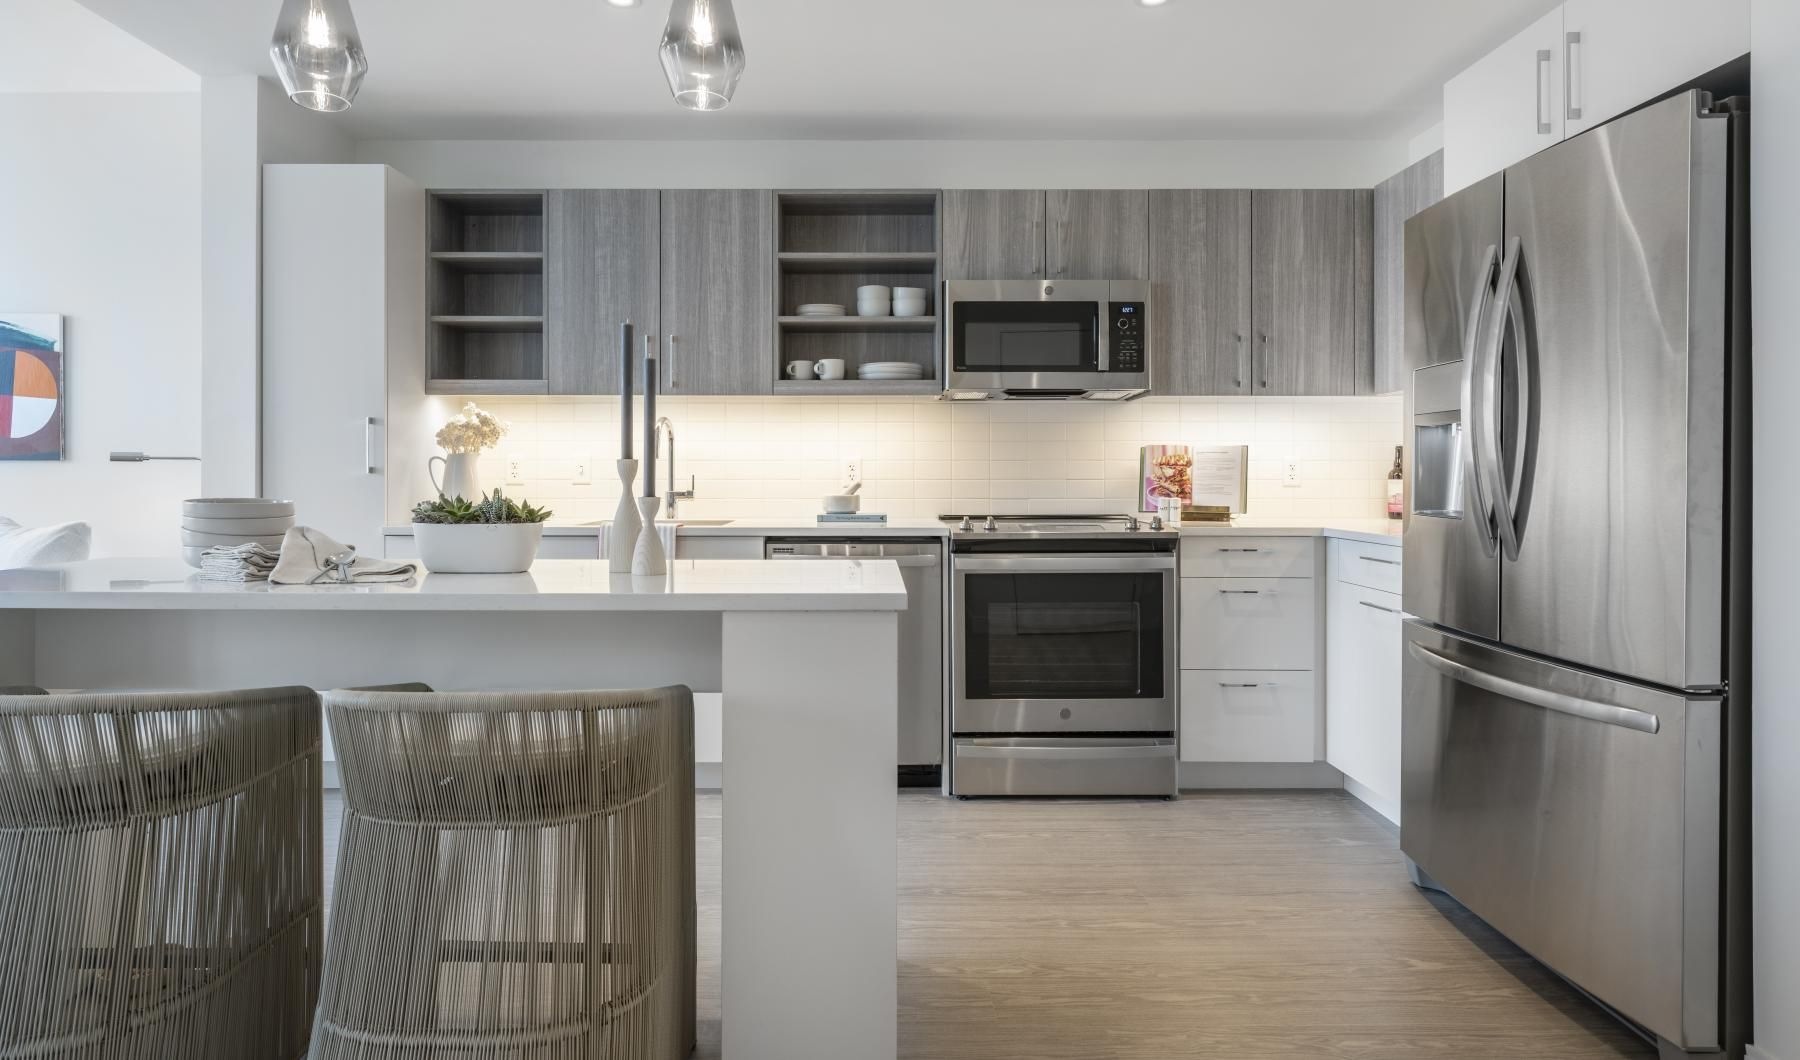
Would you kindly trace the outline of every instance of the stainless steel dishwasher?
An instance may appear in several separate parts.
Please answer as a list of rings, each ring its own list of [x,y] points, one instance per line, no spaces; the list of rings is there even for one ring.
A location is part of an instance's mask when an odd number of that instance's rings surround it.
[[[765,543],[765,558],[798,561],[829,559],[888,559],[898,563],[908,596],[908,607],[899,617],[898,776],[901,786],[939,786],[943,756],[944,632],[944,542],[934,539],[843,538],[768,539]]]

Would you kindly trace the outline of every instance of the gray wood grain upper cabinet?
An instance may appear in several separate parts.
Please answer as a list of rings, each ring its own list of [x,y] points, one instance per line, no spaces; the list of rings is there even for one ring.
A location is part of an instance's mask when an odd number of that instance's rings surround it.
[[[545,194],[545,296],[544,355],[547,386],[550,394],[602,395],[618,393],[620,323],[629,320],[643,333],[654,333],[658,326],[659,193],[654,190],[552,190]]]
[[[945,280],[979,279],[1001,280],[1041,278],[1045,275],[1045,217],[1046,193],[1041,190],[980,190],[948,189],[942,192],[941,219],[942,230],[941,271]]]
[[[1443,153],[1440,149],[1375,187],[1373,197],[1373,313],[1373,352],[1370,375],[1359,379],[1358,393],[1385,393],[1398,391],[1404,388],[1404,223],[1415,214],[1441,200],[1444,186]]]
[[[1251,393],[1248,342],[1252,331],[1252,191],[1211,188],[1207,190],[1159,190],[1148,193],[1148,278],[1152,284],[1149,337],[1153,360],[1152,385],[1156,395],[1222,395]]]
[[[673,190],[661,192],[660,310],[663,363],[661,367],[663,390],[679,394],[765,394],[771,392],[773,352],[773,193],[766,190]]]
[[[1255,330],[1251,356],[1254,395],[1346,395],[1355,393],[1359,364],[1370,356],[1372,344],[1371,303],[1372,196],[1369,190],[1260,190],[1253,193],[1253,315]]]
[[[1048,278],[1146,280],[1149,266],[1148,241],[1149,193],[1141,190],[1052,190],[1045,193],[1045,262]]]

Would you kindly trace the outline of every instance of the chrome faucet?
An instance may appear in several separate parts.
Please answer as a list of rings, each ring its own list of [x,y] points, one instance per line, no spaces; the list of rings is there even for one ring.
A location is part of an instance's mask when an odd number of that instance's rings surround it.
[[[695,498],[695,478],[691,474],[689,488],[684,491],[676,491],[675,486],[675,435],[671,421],[667,416],[658,418],[655,426],[656,434],[656,449],[658,457],[662,456],[661,440],[666,433],[668,448],[666,461],[667,473],[667,486],[665,494],[665,513],[668,518],[673,519],[677,517],[678,501]]]

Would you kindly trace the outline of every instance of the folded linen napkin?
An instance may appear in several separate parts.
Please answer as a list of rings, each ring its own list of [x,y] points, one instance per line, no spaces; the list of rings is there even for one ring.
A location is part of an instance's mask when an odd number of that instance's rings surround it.
[[[204,551],[201,556],[200,579],[233,582],[245,582],[267,580],[277,563],[280,554],[257,543],[253,542],[235,546],[215,546]]]
[[[309,527],[297,526],[286,530],[278,561],[270,575],[270,582],[277,585],[310,584],[338,584],[336,569],[329,564],[329,558],[351,550],[318,530]],[[351,564],[352,581],[364,583],[383,582],[406,582],[413,578],[419,568],[414,564],[359,556]],[[332,572],[323,577],[319,577],[329,566]]]

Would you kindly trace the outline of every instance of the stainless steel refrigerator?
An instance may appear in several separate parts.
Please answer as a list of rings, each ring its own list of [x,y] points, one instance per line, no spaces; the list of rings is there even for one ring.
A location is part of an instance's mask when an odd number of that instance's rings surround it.
[[[1749,1018],[1747,836],[1748,399],[1747,105],[1688,91],[1552,147],[1443,201],[1407,222],[1405,242],[1408,447],[1401,845],[1421,885],[1443,890],[1574,984],[1657,1040],[1665,1055],[1741,1055]]]

